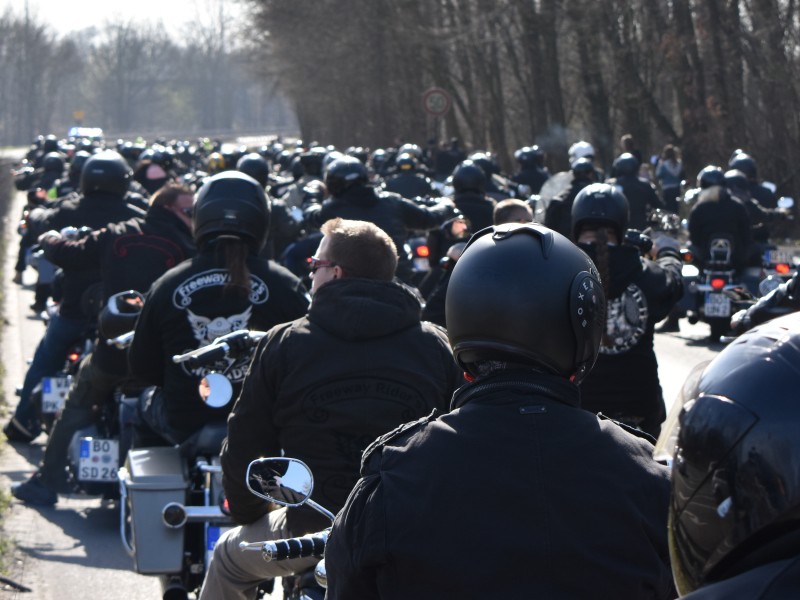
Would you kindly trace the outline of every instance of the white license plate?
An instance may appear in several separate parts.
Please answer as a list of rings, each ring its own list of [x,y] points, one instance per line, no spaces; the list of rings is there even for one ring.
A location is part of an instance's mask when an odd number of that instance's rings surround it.
[[[420,257],[416,257],[413,259],[414,267],[417,271],[426,271],[430,270],[430,264],[427,258]]]
[[[116,482],[119,457],[119,441],[112,439],[88,438],[81,438],[78,468],[78,480],[85,481]]]
[[[767,251],[768,255],[767,259],[770,264],[778,264],[782,263],[791,265],[795,263],[793,260],[795,252],[781,249]]]
[[[60,377],[46,377],[42,379],[42,412],[49,414],[58,413],[63,409],[66,397],[72,382],[72,376],[64,376]]]
[[[719,293],[709,293],[706,294],[704,307],[705,317],[726,317],[730,316],[731,308],[731,302],[729,298],[723,294]]]
[[[207,528],[207,532],[206,565],[210,564],[211,559],[213,555],[213,551],[221,535],[234,527],[228,526],[222,526],[209,524]]]

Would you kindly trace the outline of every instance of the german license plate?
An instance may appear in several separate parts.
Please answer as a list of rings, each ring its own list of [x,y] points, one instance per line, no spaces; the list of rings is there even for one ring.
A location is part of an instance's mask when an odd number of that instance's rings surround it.
[[[417,257],[413,259],[414,267],[418,271],[426,271],[430,270],[430,264],[427,258],[421,257]]]
[[[721,293],[712,293],[710,292],[706,294],[704,307],[705,317],[726,317],[730,316],[731,306],[731,302],[728,297]]]
[[[119,441],[112,439],[90,438],[81,438],[78,471],[78,480],[83,481],[116,482],[119,457]]]
[[[72,376],[63,376],[59,377],[44,377],[42,380],[42,413],[52,414],[59,412],[63,409],[66,397],[72,382]]]
[[[209,564],[213,555],[213,551],[221,535],[233,528],[230,526],[222,526],[209,524],[207,530],[206,566]]]

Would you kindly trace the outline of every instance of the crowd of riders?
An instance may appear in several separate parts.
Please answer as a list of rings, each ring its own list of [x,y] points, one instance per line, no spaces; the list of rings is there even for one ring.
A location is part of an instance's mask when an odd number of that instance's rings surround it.
[[[11,442],[30,443],[42,433],[41,416],[30,397],[35,384],[59,367],[70,344],[83,335],[95,339],[95,349],[82,362],[61,416],[50,433],[43,462],[32,476],[12,489],[13,496],[32,505],[53,505],[68,488],[63,469],[68,442],[121,380],[134,379],[155,389],[141,408],[142,427],[167,444],[182,444],[207,422],[225,422],[231,409],[197,408],[190,400],[198,373],[170,362],[170,357],[238,329],[271,330],[258,355],[297,353],[288,340],[298,326],[344,347],[354,341],[337,324],[344,314],[331,298],[383,297],[410,305],[401,318],[419,326],[419,319],[436,323],[426,335],[438,341],[447,329],[456,360],[469,381],[491,378],[516,395],[532,391],[620,422],[639,439],[626,442],[604,424],[596,443],[625,446],[637,460],[618,463],[646,481],[657,501],[667,501],[666,471],[649,471],[642,453],[658,437],[666,416],[653,340],[655,331],[677,331],[679,314],[674,310],[683,293],[681,246],[690,243],[702,263],[710,237],[725,229],[734,241],[737,270],[759,262],[771,234],[792,217],[789,208],[780,206],[773,186],[760,181],[755,158],[737,149],[724,167],[708,165],[693,178],[685,172],[678,149],[668,144],[660,155],[645,160],[627,135],[614,162],[604,171],[590,142],[577,141],[569,148],[569,171],[551,174],[544,149],[534,145],[518,148],[511,172],[504,172],[492,151],[465,149],[457,139],[421,146],[411,142],[388,148],[338,148],[314,141],[276,139],[257,147],[215,141],[60,139],[50,135],[38,137],[15,173],[15,186],[28,197],[19,226],[20,246],[13,281],[36,289],[31,310],[48,321],[23,382],[16,411],[2,429]],[[548,285],[531,280],[513,289],[534,298],[550,285],[564,297],[540,304],[544,321],[563,305],[598,322],[588,325],[575,316],[562,333],[578,340],[567,352],[510,300],[500,288],[528,271]],[[124,289],[139,292],[142,305],[130,351],[109,350],[96,322],[108,299]],[[641,566],[655,597],[673,597],[672,583],[663,579],[666,557],[666,514],[642,514],[657,539],[631,534],[651,555]],[[388,276],[370,274],[374,265],[358,266],[343,248],[361,235],[360,253],[372,243],[397,253]],[[689,239],[645,235],[658,210],[686,218]],[[234,391],[270,388],[275,378],[293,381],[285,366],[265,365],[258,381],[246,380],[247,364],[239,369]],[[691,580],[683,592],[706,580],[696,558],[680,556]],[[369,517],[376,497],[353,497],[346,511]],[[412,439],[410,432],[372,448],[372,458]],[[320,356],[311,367],[335,381],[337,368]],[[456,386],[449,383],[455,363],[447,363],[440,391],[448,399]],[[515,253],[536,247],[533,266],[521,268]],[[550,250],[563,258],[565,271],[556,273],[546,264]],[[450,408],[480,405],[468,388]],[[588,431],[594,426],[564,415],[556,418],[559,427],[577,423]],[[370,569],[351,556],[341,573]],[[579,279],[598,304],[591,307],[575,287]],[[537,376],[509,379],[513,372],[533,366]],[[381,563],[379,543],[359,538]],[[463,252],[472,267],[453,277]],[[343,507],[349,487],[334,494],[337,511]],[[357,461],[350,461],[347,482],[356,481]],[[237,576],[228,573],[215,584],[230,587]],[[314,329],[322,314],[327,322],[324,335]],[[349,597],[342,579],[334,597]],[[542,399],[535,410],[558,412]],[[580,396],[563,386],[581,382]],[[362,327],[363,314],[355,309],[352,321]],[[347,533],[355,539],[367,534],[357,527]],[[679,532],[679,544],[692,537],[685,528]],[[625,476],[609,494],[622,494]],[[361,474],[374,477],[374,460]],[[533,348],[526,335],[542,335]],[[354,595],[374,585],[361,582]],[[452,357],[445,343],[436,350]],[[551,364],[549,353],[565,360]],[[620,595],[632,589],[620,583]]]

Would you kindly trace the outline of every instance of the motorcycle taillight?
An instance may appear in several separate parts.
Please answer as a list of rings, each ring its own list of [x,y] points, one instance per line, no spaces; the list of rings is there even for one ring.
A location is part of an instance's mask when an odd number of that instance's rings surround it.
[[[780,263],[775,265],[775,271],[779,274],[783,275],[791,273],[790,272],[790,265],[785,263]]]
[[[430,250],[429,252],[429,247],[425,245],[420,245],[416,247],[416,255],[419,257],[426,258],[429,256]]]
[[[71,352],[67,357],[69,362],[72,363],[76,363],[80,358],[80,354],[76,352]]]
[[[726,279],[717,277],[711,279],[710,284],[713,290],[718,291],[723,289],[726,283]]]

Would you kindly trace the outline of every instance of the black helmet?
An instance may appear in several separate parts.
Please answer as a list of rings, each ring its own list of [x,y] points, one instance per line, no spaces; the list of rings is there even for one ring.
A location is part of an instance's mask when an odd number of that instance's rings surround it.
[[[577,240],[580,229],[585,225],[595,224],[609,226],[615,230],[619,242],[621,243],[628,225],[629,215],[629,204],[624,194],[618,187],[602,183],[593,183],[583,188],[576,196],[571,209],[572,229],[573,238]]]
[[[638,174],[640,164],[638,159],[632,153],[623,153],[616,158],[613,163],[613,171],[616,176],[634,176]]]
[[[270,222],[271,209],[265,191],[255,179],[239,171],[225,171],[207,179],[196,194],[193,213],[193,235],[198,246],[221,235],[231,235],[247,240],[256,252],[265,245]]]
[[[491,175],[499,173],[499,168],[493,155],[488,152],[475,152],[468,156],[468,159],[472,161],[480,167],[484,172],[487,178],[491,177]]]
[[[300,161],[306,174],[317,178],[322,176],[323,160],[328,152],[326,148],[319,146],[314,146],[300,154]]]
[[[489,227],[474,234],[453,270],[446,295],[446,318],[448,335],[456,360],[469,373],[477,361],[502,360],[533,365],[578,382],[588,373],[595,362],[605,324],[605,300],[596,267],[586,254],[561,234],[540,225],[515,223]]]
[[[354,157],[343,155],[329,164],[326,170],[325,183],[331,195],[338,196],[351,187],[358,185],[365,185],[369,182],[367,168],[361,161]]]
[[[408,172],[412,172],[416,171],[417,167],[417,161],[414,156],[408,153],[403,153],[398,156],[395,161],[395,165],[398,171]]]
[[[515,151],[514,157],[522,168],[530,168],[541,164],[544,158],[544,152],[536,145],[530,146],[523,147]]]
[[[413,143],[406,143],[397,148],[397,155],[406,154],[410,154],[418,160],[422,160],[423,156],[422,148],[418,145]]]
[[[75,153],[70,162],[69,171],[70,176],[74,178],[79,177],[86,162],[92,155],[86,151],[82,150]]]
[[[741,171],[749,180],[753,181],[757,180],[757,165],[755,160],[749,155],[743,152],[740,152],[732,157],[729,163],[729,168]]]
[[[484,193],[486,186],[487,176],[482,168],[471,160],[464,160],[455,169],[452,176],[452,185],[456,193],[469,192]]]
[[[686,383],[674,454],[670,508],[670,555],[675,581],[681,596],[715,579],[783,533],[796,532],[800,526],[800,437],[797,432],[800,410],[796,385],[800,378],[800,312],[767,322],[743,335],[723,350],[702,372],[694,386]]]
[[[48,134],[43,141],[42,149],[44,153],[56,152],[59,151],[59,142],[57,137],[52,134]]]
[[[110,297],[101,311],[98,318],[98,328],[101,335],[109,339],[117,337],[134,330],[137,319],[142,310],[144,303],[144,295],[134,290],[129,290],[115,294]]]
[[[103,192],[119,196],[123,196],[127,193],[133,173],[127,161],[116,151],[106,150],[93,155],[87,159],[81,172],[80,187],[81,193],[86,195],[98,192]]]
[[[578,158],[571,163],[571,171],[575,179],[584,180],[594,180],[595,175],[594,166],[590,158]]]
[[[724,185],[735,194],[737,192],[749,192],[749,183],[745,174],[738,170],[732,169],[724,172]]]
[[[250,176],[261,184],[265,188],[268,182],[269,166],[265,159],[257,153],[253,152],[245,155],[239,159],[236,165],[237,170]]]
[[[44,157],[42,163],[42,167],[45,172],[52,172],[61,175],[64,169],[64,157],[58,152],[49,152]]]
[[[697,187],[704,189],[714,186],[724,185],[725,179],[724,173],[720,167],[713,165],[709,165],[705,167],[698,173],[696,183]]]

